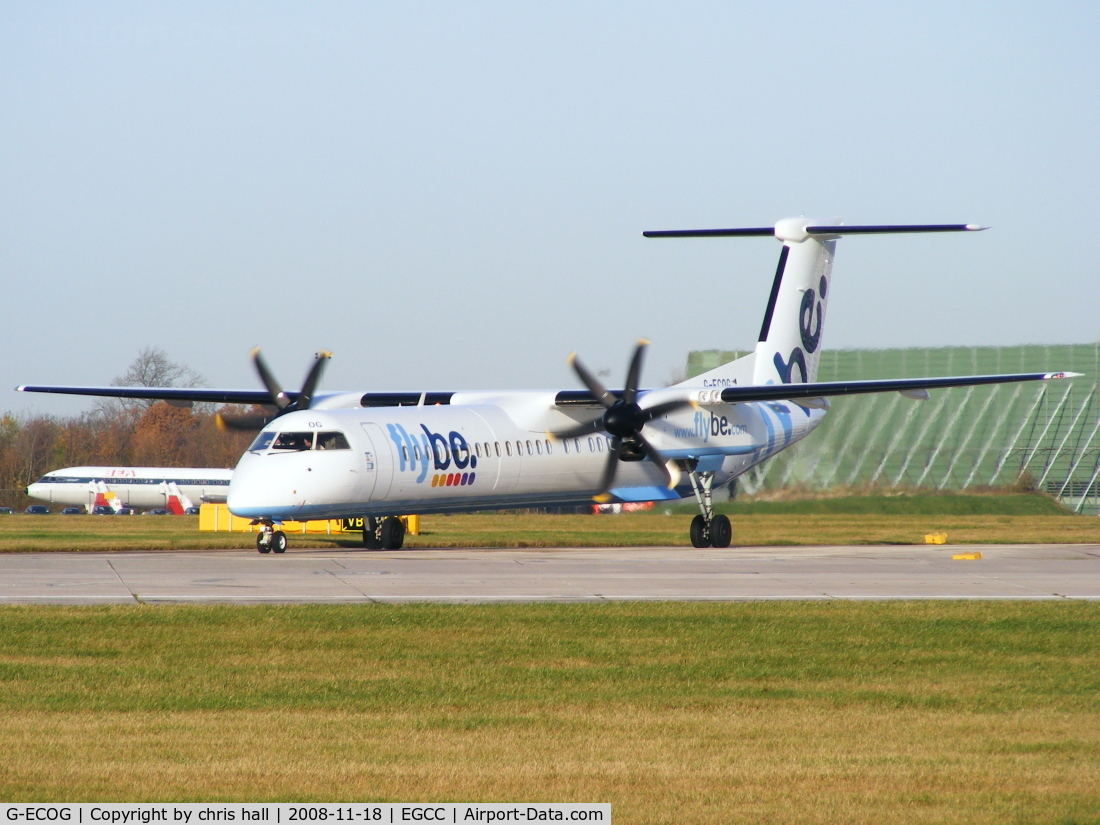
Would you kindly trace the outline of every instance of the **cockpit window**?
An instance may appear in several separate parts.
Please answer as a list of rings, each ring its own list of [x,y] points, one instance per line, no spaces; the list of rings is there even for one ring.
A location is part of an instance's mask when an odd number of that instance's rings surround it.
[[[334,431],[318,433],[316,443],[316,450],[350,450],[351,448],[345,436],[342,432]]]
[[[272,432],[261,432],[249,448],[250,451],[263,451],[270,445],[276,434]]]
[[[278,434],[272,446],[273,450],[280,450],[303,451],[312,449],[313,443],[313,432],[283,432]]]

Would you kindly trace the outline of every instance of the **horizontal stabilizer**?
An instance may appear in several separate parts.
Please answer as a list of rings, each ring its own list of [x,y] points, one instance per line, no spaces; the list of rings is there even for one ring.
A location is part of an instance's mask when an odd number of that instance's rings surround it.
[[[648,237],[768,237],[775,235],[774,227],[764,227],[762,228],[744,228],[677,230],[643,231],[643,236]]]
[[[1057,372],[930,378],[918,378],[783,384],[729,387],[721,391],[722,401],[729,403],[739,403],[755,401],[788,400],[803,398],[819,398],[872,393],[895,392],[911,393],[922,390],[1058,379],[1081,377],[1081,373]]]
[[[903,224],[899,225],[827,226],[805,226],[804,231],[806,236],[835,236],[866,234],[890,234],[980,231],[988,227],[971,224],[921,224],[913,225]],[[744,237],[777,236],[776,230],[773,226],[762,228],[733,228],[644,231],[643,236],[652,238],[669,237]]]

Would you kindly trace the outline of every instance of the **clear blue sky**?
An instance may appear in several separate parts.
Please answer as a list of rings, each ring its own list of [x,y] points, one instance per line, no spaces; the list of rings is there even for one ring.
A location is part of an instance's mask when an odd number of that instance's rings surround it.
[[[256,386],[246,353],[259,344],[286,385],[296,385],[319,347],[336,353],[324,385],[331,389],[435,389],[575,386],[563,357],[573,349],[620,381],[635,338],[652,338],[646,383],[665,383],[690,349],[750,347],[756,338],[779,248],[770,239],[645,241],[642,229],[763,225],[789,215],[838,216],[851,223],[971,221],[995,227],[979,235],[841,240],[824,341],[826,347],[1085,342],[1097,340],[1100,290],[1100,6],[1094,3],[741,4],[737,3],[65,3],[0,1],[0,276],[5,304],[0,409],[69,414],[86,402],[13,393],[18,382],[107,383],[146,345],[159,346],[218,386]]]

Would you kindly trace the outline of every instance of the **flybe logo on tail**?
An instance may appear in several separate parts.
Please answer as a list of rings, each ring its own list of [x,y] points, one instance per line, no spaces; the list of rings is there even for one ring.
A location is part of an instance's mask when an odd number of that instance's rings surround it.
[[[807,289],[803,294],[799,314],[799,329],[802,347],[795,347],[786,362],[780,353],[775,353],[773,361],[783,383],[792,383],[792,374],[795,367],[799,368],[800,376],[798,383],[806,383],[809,379],[806,355],[814,353],[820,345],[822,332],[824,308],[822,301],[826,298],[828,283],[826,276],[822,274],[819,284],[820,300],[813,289]]]
[[[399,471],[419,472],[415,483],[420,484],[426,482],[430,468],[436,470],[431,479],[431,486],[466,486],[474,483],[477,460],[463,435],[456,431],[451,431],[445,436],[431,431],[424,425],[420,425],[421,432],[410,434],[399,424],[386,424],[388,433],[396,448]]]

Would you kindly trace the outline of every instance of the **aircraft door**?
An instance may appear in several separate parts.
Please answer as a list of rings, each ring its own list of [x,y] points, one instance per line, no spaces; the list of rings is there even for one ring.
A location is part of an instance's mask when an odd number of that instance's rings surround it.
[[[364,421],[361,426],[367,439],[365,448],[362,452],[362,460],[364,468],[364,482],[363,495],[366,500],[384,500],[389,493],[392,481],[394,462],[390,442],[379,425]]]

